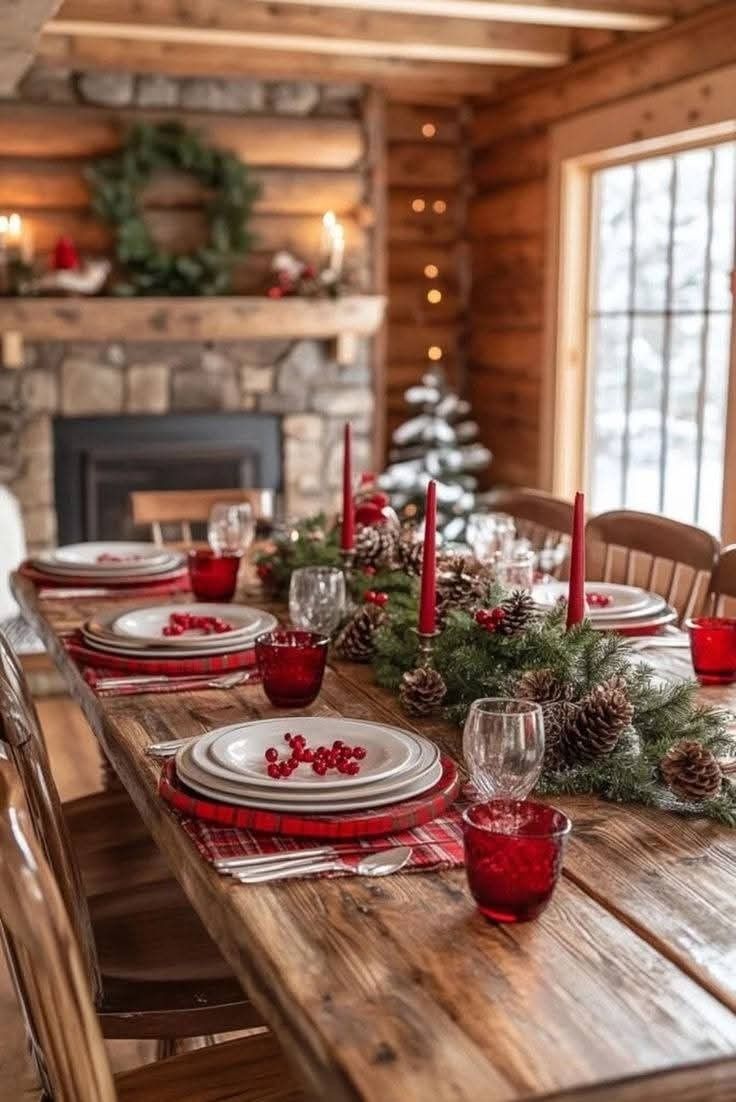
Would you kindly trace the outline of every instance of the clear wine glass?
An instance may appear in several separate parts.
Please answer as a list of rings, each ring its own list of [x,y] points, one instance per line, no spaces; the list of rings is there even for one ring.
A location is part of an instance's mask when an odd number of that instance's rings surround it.
[[[489,560],[497,553],[507,554],[513,544],[515,536],[515,525],[512,517],[502,513],[486,513],[478,512],[470,515],[467,526],[466,539],[476,558],[481,562]]]
[[[483,698],[472,702],[464,727],[463,750],[466,764],[473,784],[484,798],[506,798],[523,799],[532,791],[541,771],[544,753],[544,720],[541,706],[531,701],[506,698]]]
[[[345,576],[339,568],[314,566],[300,568],[294,571],[291,576],[289,596],[289,608],[291,621],[296,627],[329,636],[339,624],[345,607],[346,595]]]
[[[493,572],[494,580],[504,589],[509,591],[520,590],[531,592],[534,584],[535,553],[525,548],[521,550],[514,550],[507,558],[500,554],[495,559],[493,565]]]
[[[210,510],[208,524],[208,541],[212,549],[218,554],[229,553],[245,553],[253,542],[255,536],[256,524],[252,508],[248,503],[233,504],[225,503],[215,503]]]

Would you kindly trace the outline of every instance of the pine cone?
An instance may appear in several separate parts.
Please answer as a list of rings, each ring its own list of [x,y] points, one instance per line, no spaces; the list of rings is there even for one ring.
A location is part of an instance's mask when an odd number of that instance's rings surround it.
[[[660,763],[660,772],[665,783],[676,794],[686,799],[705,799],[719,795],[722,782],[722,773],[719,763],[709,749],[697,740],[682,739],[669,749]]]
[[[403,675],[399,691],[400,699],[406,711],[414,715],[428,715],[440,707],[447,691],[445,683],[441,675],[431,667],[419,667]]]
[[[481,564],[469,557],[457,555],[446,558],[440,565],[437,577],[437,610],[439,618],[443,620],[450,611],[457,610],[473,612],[482,601],[486,592],[486,581]]]
[[[392,558],[396,542],[396,537],[393,529],[385,525],[376,525],[360,527],[356,535],[355,544],[355,561],[358,568],[367,566],[376,567],[387,564]]]
[[[421,572],[423,556],[423,543],[407,536],[402,536],[395,544],[394,552],[396,563],[403,572],[410,576],[419,576]]]
[[[527,699],[541,703],[571,700],[574,694],[573,686],[569,683],[560,681],[549,668],[526,670],[515,682],[513,686],[513,695],[518,698]]]
[[[377,632],[385,620],[386,614],[383,608],[375,604],[367,604],[360,608],[342,630],[335,643],[335,648],[338,654],[344,658],[354,662],[369,662],[375,652],[375,641]]]
[[[633,714],[633,708],[627,696],[625,681],[621,677],[615,676],[593,689],[581,702],[575,723],[562,734],[563,753],[570,764],[593,760],[611,753],[615,748],[623,732],[630,726]]]
[[[541,705],[544,719],[544,735],[545,741],[544,768],[559,772],[569,764],[566,755],[566,734],[570,728],[574,726],[580,709],[578,705],[566,700],[547,701]]]
[[[501,603],[500,607],[505,613],[504,619],[500,621],[496,630],[503,635],[509,636],[519,634],[525,630],[532,622],[536,614],[536,606],[530,594],[523,590],[515,590],[510,596]]]

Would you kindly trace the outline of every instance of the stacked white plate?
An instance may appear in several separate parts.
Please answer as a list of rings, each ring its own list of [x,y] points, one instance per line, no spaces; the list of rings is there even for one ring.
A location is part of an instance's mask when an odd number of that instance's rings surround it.
[[[385,806],[415,797],[435,786],[443,776],[439,750],[433,743],[411,732],[372,722],[326,717],[290,717],[236,724],[215,730],[196,739],[179,751],[176,760],[177,775],[189,787],[204,796],[237,805],[281,812],[330,814]],[[287,778],[274,779],[268,776],[265,752],[270,747],[277,747],[281,758],[288,758],[290,750],[284,738],[286,732],[303,735],[309,747],[330,746],[336,739],[367,750],[355,777],[330,770],[324,777],[316,774],[308,763],[303,763]]]
[[[174,603],[163,605],[147,606],[116,611],[95,621],[88,621],[81,629],[85,643],[92,648],[109,654],[155,658],[188,658],[227,654],[246,650],[253,645],[258,636],[273,629],[277,624],[276,618],[265,611],[240,605],[199,603],[195,604]],[[171,616],[186,613],[202,617],[218,618],[230,625],[229,629],[220,633],[207,634],[201,629],[194,628],[177,635],[164,635],[164,628],[169,625]]]
[[[69,545],[37,555],[32,561],[36,568],[51,576],[69,581],[81,576],[98,579],[102,585],[106,582],[162,580],[170,574],[180,571],[184,564],[184,557],[181,553],[162,548],[150,543],[114,541],[81,543]]]
[[[655,631],[659,628],[671,623],[677,618],[677,614],[661,596],[638,587],[606,582],[586,582],[585,587],[588,617],[595,628],[602,631],[635,632]],[[559,600],[566,600],[568,596],[568,582],[549,581],[535,586],[531,593],[538,608],[546,612],[552,609]],[[596,603],[595,596],[605,599]]]

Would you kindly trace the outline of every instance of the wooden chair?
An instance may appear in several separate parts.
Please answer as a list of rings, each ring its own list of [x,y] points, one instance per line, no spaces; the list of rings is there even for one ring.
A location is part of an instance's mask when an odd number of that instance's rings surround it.
[[[711,578],[708,596],[702,610],[704,615],[725,615],[732,616],[736,615],[736,544],[732,544],[721,550]]]
[[[123,790],[95,793],[62,806],[54,781],[36,712],[18,661],[0,632],[0,745],[6,748],[19,773],[40,844],[57,881],[80,951],[89,987],[95,998],[104,1035],[111,1038],[159,1039],[159,1053],[171,1052],[175,1039],[229,1032],[263,1024],[176,882],[172,878],[127,794]]]
[[[677,610],[680,621],[701,607],[706,597],[719,553],[719,541],[703,529],[657,515],[625,510],[616,510],[591,518],[586,527],[587,561],[587,575],[589,579],[636,584],[661,595]]]
[[[5,952],[27,1024],[35,1043],[36,1066],[45,1098],[52,1102],[206,1102],[300,1102],[303,1097],[285,1065],[284,1057],[272,1035],[263,1033],[156,1063],[113,1078],[87,981],[88,974],[62,894],[34,830],[19,773],[6,746],[0,745],[0,914]]]
[[[492,495],[491,504],[493,510],[509,514],[516,521],[517,531],[520,536],[529,540],[535,550],[549,549],[569,542],[572,525],[573,507],[571,502],[554,496],[543,491],[523,488],[498,491]],[[567,561],[549,572],[557,577],[567,574]]]
[[[191,524],[196,523],[206,523],[212,506],[217,503],[240,504],[250,504],[256,521],[273,517],[274,491],[266,489],[253,489],[231,488],[218,490],[135,491],[130,496],[134,525],[150,525],[154,542],[159,546],[164,544],[163,526],[178,526],[180,533],[178,539],[188,544],[192,542]]]

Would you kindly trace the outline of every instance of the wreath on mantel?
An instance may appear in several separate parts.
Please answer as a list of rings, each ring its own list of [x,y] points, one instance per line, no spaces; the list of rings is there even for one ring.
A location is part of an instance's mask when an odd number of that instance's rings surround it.
[[[86,172],[93,190],[92,205],[94,212],[111,225],[115,232],[115,254],[126,275],[125,281],[116,285],[114,292],[125,295],[214,295],[227,293],[230,289],[233,263],[247,252],[251,241],[247,228],[253,203],[259,190],[242,161],[233,154],[205,145],[198,134],[180,123],[172,121],[155,124],[138,124],[130,131],[120,153],[97,160]],[[210,237],[206,244],[189,253],[176,253],[161,248],[156,244],[146,223],[139,195],[155,173],[168,170],[187,173],[199,181],[210,197],[206,207]]]

